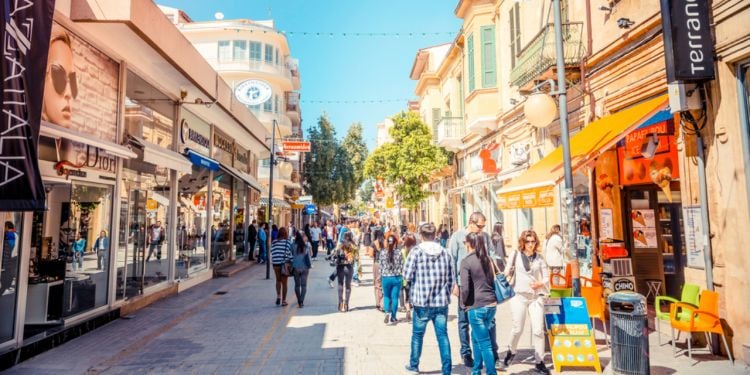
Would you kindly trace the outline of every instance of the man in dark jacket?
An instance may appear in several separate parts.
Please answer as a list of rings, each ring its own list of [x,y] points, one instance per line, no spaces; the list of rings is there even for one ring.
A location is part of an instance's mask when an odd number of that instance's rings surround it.
[[[250,261],[254,260],[254,253],[257,236],[257,232],[256,225],[257,221],[253,219],[252,224],[248,226],[248,253],[247,260]]]

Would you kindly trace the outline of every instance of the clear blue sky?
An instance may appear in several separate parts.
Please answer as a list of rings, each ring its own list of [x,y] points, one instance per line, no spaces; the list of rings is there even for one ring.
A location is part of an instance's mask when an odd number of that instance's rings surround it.
[[[268,19],[270,9],[277,29],[295,33],[288,36],[292,55],[300,60],[303,130],[313,126],[324,111],[328,114],[336,128],[339,137],[343,137],[352,122],[362,122],[368,146],[373,149],[376,124],[407,107],[405,101],[381,103],[309,103],[308,100],[357,100],[414,98],[415,81],[410,80],[409,74],[417,49],[453,41],[454,34],[446,34],[421,36],[422,32],[457,32],[461,24],[453,11],[459,0],[211,0],[158,0],[159,4],[183,9],[195,21],[213,19],[216,12],[223,12],[226,19],[244,18],[255,19]],[[345,33],[416,33],[411,38],[407,35],[383,37],[302,36],[298,32]]]

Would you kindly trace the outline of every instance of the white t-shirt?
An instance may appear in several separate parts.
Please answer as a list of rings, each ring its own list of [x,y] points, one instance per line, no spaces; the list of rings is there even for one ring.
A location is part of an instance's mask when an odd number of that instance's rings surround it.
[[[564,267],[565,263],[564,254],[564,246],[562,237],[560,235],[554,234],[545,242],[544,250],[545,249],[544,255],[546,263],[550,267]]]
[[[317,227],[314,227],[310,228],[311,241],[320,241],[321,229]]]

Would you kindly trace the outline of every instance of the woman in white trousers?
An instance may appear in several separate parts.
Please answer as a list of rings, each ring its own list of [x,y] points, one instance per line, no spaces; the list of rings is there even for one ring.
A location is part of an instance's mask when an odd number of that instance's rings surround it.
[[[543,256],[540,252],[541,248],[537,234],[532,230],[526,230],[520,236],[518,248],[510,257],[510,265],[508,273],[513,273],[515,278],[514,287],[516,294],[511,300],[512,325],[510,347],[504,361],[505,366],[509,366],[515,357],[519,340],[524,328],[527,312],[531,320],[532,340],[535,353],[536,364],[535,369],[536,373],[550,374],[544,363],[544,299],[549,293],[549,271]]]

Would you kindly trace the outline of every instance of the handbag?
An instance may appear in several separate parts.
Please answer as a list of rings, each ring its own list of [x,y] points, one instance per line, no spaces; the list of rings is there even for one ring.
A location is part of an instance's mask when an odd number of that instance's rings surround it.
[[[290,276],[292,273],[292,268],[291,263],[288,262],[281,265],[281,274],[285,276]]]
[[[514,283],[515,279],[515,262],[517,251],[514,255],[512,265],[509,271],[509,277],[507,278],[498,268],[493,259],[491,262],[495,273],[495,277],[493,283],[496,300],[498,304],[502,304],[512,298],[515,294],[512,283],[508,278],[511,278]]]

